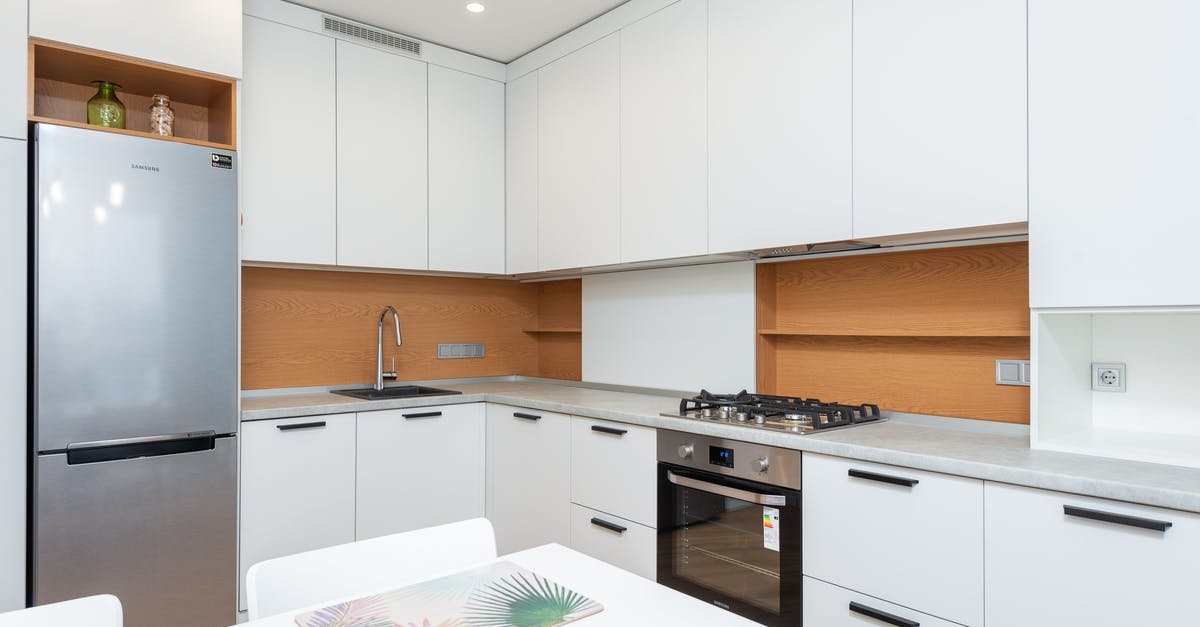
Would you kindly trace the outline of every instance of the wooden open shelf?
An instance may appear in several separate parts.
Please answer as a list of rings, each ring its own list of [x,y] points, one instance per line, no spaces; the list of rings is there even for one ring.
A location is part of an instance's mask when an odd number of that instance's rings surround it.
[[[814,259],[758,265],[757,270],[757,391],[853,402],[875,402],[886,410],[1025,423],[1029,421],[1029,388],[994,385],[994,359],[1029,359],[1028,261],[1025,242]]]
[[[582,333],[582,328],[535,328],[533,329],[525,329],[525,333]]]
[[[228,78],[127,57],[36,39],[29,39],[29,65],[28,120],[199,145],[236,151],[236,81]],[[105,80],[122,85],[117,95],[126,108],[126,129],[112,129],[86,124],[86,102],[97,92],[92,80]],[[164,94],[170,97],[175,114],[174,137],[165,137],[149,133],[149,112],[153,94]]]
[[[537,289],[537,316],[535,324],[525,329],[526,333],[533,334],[537,338],[538,354],[537,376],[557,379],[582,380],[582,280],[576,279],[528,284]]]

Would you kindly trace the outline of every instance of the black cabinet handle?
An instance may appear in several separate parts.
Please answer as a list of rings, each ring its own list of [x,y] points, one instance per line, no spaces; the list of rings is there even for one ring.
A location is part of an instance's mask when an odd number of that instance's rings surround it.
[[[623,533],[628,529],[625,527],[599,518],[593,517],[590,521],[593,525],[601,527],[615,532],[619,534]]]
[[[898,616],[852,601],[849,604],[849,610],[876,620],[898,627],[920,627],[920,623]]]
[[[1156,520],[1089,509],[1064,504],[1064,515],[1073,516],[1093,520],[1110,523],[1164,532],[1172,526],[1171,522]]]
[[[591,426],[591,430],[599,432],[611,434],[621,436],[627,433],[627,429],[619,429],[596,425]]]
[[[540,420],[543,416],[531,414],[519,412],[514,412],[513,415],[514,417],[528,420],[535,421]]]
[[[443,415],[443,412],[439,411],[433,412],[428,412],[408,414],[402,414],[405,419],[427,418],[434,417],[438,417]]]
[[[847,474],[851,477],[908,487],[912,487],[918,484],[920,480],[904,478],[853,469],[849,469]]]
[[[322,428],[326,426],[326,421],[317,421],[319,422],[297,423],[282,425],[277,425],[277,429],[281,431],[288,431],[315,428]]]

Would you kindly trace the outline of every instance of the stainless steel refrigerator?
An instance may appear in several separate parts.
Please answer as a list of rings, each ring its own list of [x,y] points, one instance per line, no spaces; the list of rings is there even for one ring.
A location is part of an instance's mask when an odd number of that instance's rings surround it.
[[[236,556],[239,266],[235,158],[228,150],[38,123],[33,129],[31,245],[31,602],[38,605],[91,594],[111,593],[121,598],[127,626],[227,626],[236,620]]]

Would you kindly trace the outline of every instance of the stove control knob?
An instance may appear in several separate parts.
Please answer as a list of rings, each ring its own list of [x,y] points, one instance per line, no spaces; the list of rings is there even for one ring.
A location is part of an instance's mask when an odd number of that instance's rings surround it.
[[[679,457],[683,459],[688,459],[692,457],[694,450],[694,446],[691,444],[686,444],[679,446],[677,452]]]
[[[754,463],[754,468],[759,472],[767,472],[769,469],[769,462],[768,458],[765,457],[757,459]]]

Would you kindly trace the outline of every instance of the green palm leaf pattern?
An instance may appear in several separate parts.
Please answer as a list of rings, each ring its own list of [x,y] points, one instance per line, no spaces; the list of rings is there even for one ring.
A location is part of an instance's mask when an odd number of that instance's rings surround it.
[[[576,620],[581,613],[598,607],[588,598],[530,573],[528,577],[521,573],[515,573],[475,592],[464,607],[463,617],[466,624],[475,627],[551,627]]]

